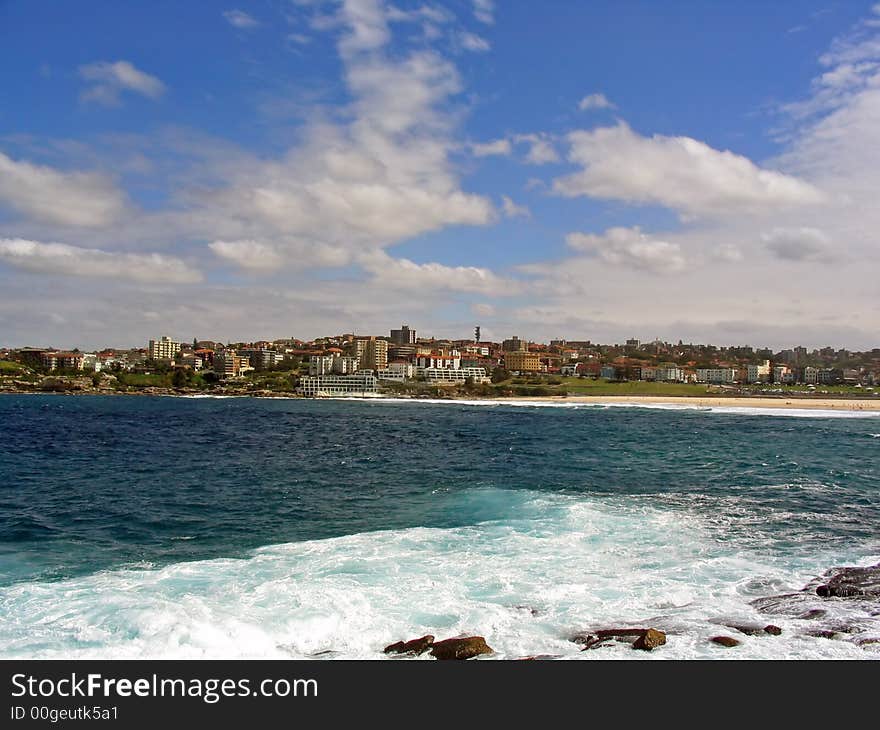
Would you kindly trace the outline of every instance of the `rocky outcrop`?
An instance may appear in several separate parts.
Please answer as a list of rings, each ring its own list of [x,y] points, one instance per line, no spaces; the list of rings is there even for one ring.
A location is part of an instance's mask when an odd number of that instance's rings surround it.
[[[753,636],[757,636],[766,634],[778,636],[782,633],[782,629],[776,625],[770,624],[765,625],[759,624],[733,623],[722,622],[721,625],[739,632],[746,635]]]
[[[572,636],[570,640],[582,646],[584,650],[593,649],[609,645],[613,642],[629,643],[635,649],[650,651],[666,643],[666,633],[652,628],[613,628],[611,629],[602,629],[591,632],[581,632]]]
[[[866,567],[850,566],[832,568],[797,592],[759,598],[751,602],[752,606],[763,614],[782,615],[810,623],[801,633],[806,636],[851,642],[860,645],[877,634],[877,617],[880,613],[880,564]]]
[[[434,641],[434,635],[427,635],[408,641],[399,641],[388,646],[383,650],[385,654],[409,654],[420,655],[432,648]]]
[[[735,647],[740,645],[742,643],[740,641],[732,637],[726,636],[715,636],[710,639],[710,641],[721,646],[729,648]]]
[[[644,634],[638,637],[633,644],[633,649],[649,651],[666,644],[666,634],[661,631],[653,629],[647,629]]]
[[[815,588],[816,595],[825,598],[880,597],[880,564],[868,567],[845,567],[832,569],[822,577],[827,580]]]
[[[465,660],[482,655],[494,653],[492,649],[487,644],[484,637],[480,636],[464,637],[452,638],[433,643],[430,654],[439,660]]]

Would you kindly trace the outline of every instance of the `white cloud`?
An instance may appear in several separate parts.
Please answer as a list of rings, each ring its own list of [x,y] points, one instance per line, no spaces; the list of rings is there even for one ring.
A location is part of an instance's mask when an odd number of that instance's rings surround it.
[[[290,239],[280,243],[271,243],[255,240],[215,241],[207,245],[215,255],[242,268],[257,272],[269,272],[284,268],[338,267],[347,265],[352,259],[351,253],[343,248],[296,239]]]
[[[421,290],[431,294],[444,290],[489,295],[503,295],[512,291],[509,283],[486,268],[467,266],[448,266],[437,263],[418,264],[406,258],[394,258],[381,251],[377,251],[370,254],[361,256],[358,261],[366,271],[373,275],[373,282],[392,291],[411,290]]]
[[[160,285],[172,283],[191,283],[201,281],[202,277],[200,272],[192,268],[179,258],[154,253],[150,254],[117,253],[95,249],[78,247],[60,243],[45,243],[21,239],[0,239],[0,261],[20,269],[36,273],[65,275],[72,276],[123,279]]]
[[[568,139],[570,146],[569,160],[583,166],[582,171],[554,180],[554,191],[567,197],[584,196],[622,200],[632,203],[663,205],[690,216],[725,215],[746,212],[757,213],[777,210],[784,207],[811,205],[823,202],[823,194],[807,182],[779,172],[760,168],[748,159],[729,151],[720,151],[690,137],[640,136],[622,122],[615,126],[569,133]]]
[[[550,163],[559,161],[559,157],[556,151],[547,135],[538,133],[514,135],[513,142],[527,144],[529,147],[526,157],[527,162],[538,165]]]
[[[384,46],[390,38],[382,6],[372,0],[346,0],[334,22],[345,25],[338,44],[352,101],[347,111],[348,123],[316,122],[306,126],[301,143],[276,162],[253,161],[232,171],[226,186],[199,195],[195,217],[209,226],[208,236],[221,242],[256,241],[271,245],[273,252],[292,265],[321,251],[320,261],[326,260],[326,252],[348,251],[350,255],[391,245],[396,242],[450,225],[484,225],[495,219],[494,208],[486,198],[461,191],[449,156],[461,146],[452,138],[457,116],[446,107],[462,87],[456,67],[434,52],[416,51],[403,58],[388,59]],[[214,253],[247,266],[250,262],[243,247],[213,246]]]
[[[462,46],[465,50],[476,52],[486,52],[490,50],[491,46],[489,42],[483,38],[471,32],[464,32],[460,34],[459,39]]]
[[[340,10],[339,21],[348,27],[348,32],[340,43],[340,50],[345,58],[360,52],[376,50],[386,45],[390,39],[390,35],[383,6],[379,0],[344,0]]]
[[[473,303],[470,308],[472,312],[478,316],[485,317],[494,317],[497,311],[494,305],[487,303]]]
[[[223,12],[223,17],[233,26],[239,29],[252,29],[259,26],[260,22],[247,13],[238,9],[228,10]]]
[[[32,219],[46,223],[90,228],[107,226],[120,218],[127,209],[126,197],[107,176],[94,172],[62,172],[50,167],[36,165],[22,161],[15,161],[0,152],[0,203],[5,203]]]
[[[499,156],[507,156],[511,154],[512,148],[510,141],[503,138],[485,143],[474,143],[470,145],[472,152],[476,157]]]
[[[79,67],[79,75],[91,84],[80,96],[85,101],[94,101],[107,105],[117,105],[120,101],[120,94],[125,91],[134,92],[155,100],[162,96],[165,91],[165,85],[156,77],[138,69],[128,61],[121,60],[114,62],[97,62]]]
[[[809,261],[830,261],[832,257],[832,250],[830,238],[821,230],[809,227],[798,228],[776,228],[769,232],[762,234],[761,239],[772,254],[781,260],[798,262]]]
[[[518,205],[509,197],[505,195],[502,195],[502,210],[505,216],[513,218],[516,217],[531,218],[531,212],[527,206],[522,205]]]
[[[566,242],[572,249],[598,258],[604,262],[612,265],[664,274],[678,273],[686,268],[687,262],[681,247],[678,243],[672,243],[650,237],[642,233],[639,227],[627,228],[617,227],[609,229],[602,235],[579,233],[571,233],[566,236]]]
[[[615,109],[616,105],[609,101],[603,93],[593,93],[582,98],[577,107],[582,111],[594,109]]]
[[[474,15],[479,22],[490,25],[494,23],[494,0],[473,0],[473,5]]]

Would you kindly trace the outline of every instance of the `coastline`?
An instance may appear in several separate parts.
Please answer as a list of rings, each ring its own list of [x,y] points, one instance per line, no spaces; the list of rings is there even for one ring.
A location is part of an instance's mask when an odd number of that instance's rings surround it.
[[[845,412],[880,412],[880,398],[821,397],[803,396],[742,396],[738,395],[714,396],[599,395],[595,396],[576,395],[562,396],[460,396],[448,398],[435,398],[379,393],[368,396],[342,396],[319,398],[309,398],[293,392],[259,390],[246,392],[233,390],[207,393],[203,391],[178,391],[171,389],[150,388],[141,390],[120,391],[104,389],[85,389],[64,391],[12,389],[1,389],[0,395],[47,395],[86,396],[95,395],[116,396],[202,398],[248,398],[320,400],[358,400],[415,401],[459,403],[488,402],[500,404],[535,405],[561,404],[607,406],[641,406],[719,408],[748,408],[840,411]]]
[[[545,403],[550,402],[592,405],[658,405],[700,407],[763,408],[826,410],[880,412],[880,399],[826,398],[765,396],[767,397],[749,396],[704,397],[700,396],[619,396],[603,395],[601,396],[550,396],[541,398],[521,397],[510,397],[502,400],[508,401]]]

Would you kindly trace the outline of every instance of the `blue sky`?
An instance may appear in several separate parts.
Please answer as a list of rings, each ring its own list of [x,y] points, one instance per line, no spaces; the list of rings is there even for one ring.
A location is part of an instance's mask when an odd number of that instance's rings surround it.
[[[424,333],[462,337],[480,323],[486,336],[618,340],[628,337],[698,340],[726,344],[878,346],[877,246],[880,121],[880,7],[874,2],[657,2],[292,0],[241,2],[60,3],[0,0],[0,282],[11,302],[0,314],[0,344],[137,345],[158,334],[219,339],[309,337],[343,331],[382,333],[406,320]]]

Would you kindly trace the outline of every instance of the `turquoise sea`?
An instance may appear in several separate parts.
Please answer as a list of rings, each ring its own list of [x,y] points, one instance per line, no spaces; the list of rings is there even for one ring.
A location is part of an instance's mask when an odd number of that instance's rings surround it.
[[[875,414],[768,410],[394,401],[9,395],[0,397],[0,657],[204,658],[380,658],[385,644],[430,633],[440,638],[467,633],[483,634],[500,659],[543,654],[575,659],[748,658],[880,658],[880,646],[864,640],[880,636],[880,618],[843,600],[827,601],[825,621],[849,627],[832,639],[808,635],[803,618],[759,615],[750,600],[797,590],[834,565],[872,565],[880,561],[880,417]],[[649,654],[614,647],[582,653],[568,638],[578,630],[625,624],[653,625],[668,632],[668,645]],[[738,636],[744,643],[733,651],[708,643],[723,621],[777,623],[782,636]]]

